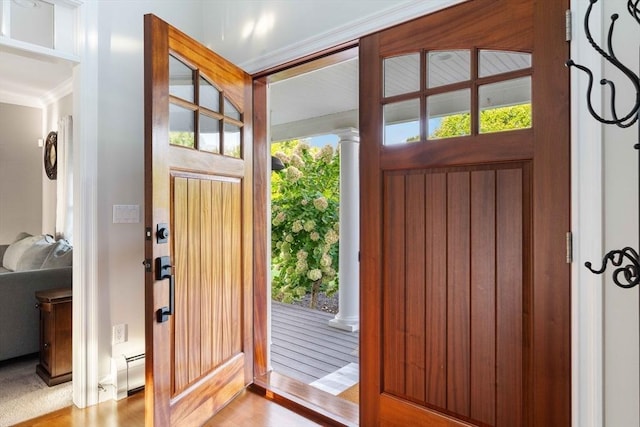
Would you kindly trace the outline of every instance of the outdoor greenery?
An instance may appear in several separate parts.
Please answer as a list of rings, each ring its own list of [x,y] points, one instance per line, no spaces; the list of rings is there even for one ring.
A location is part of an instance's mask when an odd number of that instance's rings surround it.
[[[310,147],[305,141],[292,140],[272,144],[272,154],[280,159],[286,168],[272,174],[272,298],[285,302],[290,302],[311,293],[310,307],[315,308],[319,291],[331,295],[338,289],[339,197],[339,153],[329,145],[322,148]]]
[[[480,112],[480,133],[488,133],[508,130],[528,128],[531,127],[531,104],[523,104],[513,106],[501,107],[484,110]],[[444,138],[456,136],[469,135],[471,127],[470,122],[470,113],[451,115],[443,118],[439,126],[430,136],[430,138]]]

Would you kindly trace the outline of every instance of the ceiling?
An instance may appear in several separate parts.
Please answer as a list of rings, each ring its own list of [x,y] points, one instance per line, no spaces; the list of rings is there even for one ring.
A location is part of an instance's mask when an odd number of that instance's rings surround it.
[[[352,40],[369,33],[459,2],[464,0],[218,0],[214,1],[192,0],[201,4],[203,20],[202,42],[213,50],[252,73]],[[357,61],[348,61],[279,84],[280,88],[272,91],[271,109],[273,126],[298,121],[314,116],[320,117],[354,110],[357,105]],[[29,53],[20,48],[21,43],[5,43],[8,39],[0,36],[0,102],[10,102],[13,96],[33,99],[34,104],[46,105],[46,98],[42,100],[42,94],[51,94],[70,83],[74,62],[63,59],[53,59],[37,53]],[[36,0],[11,0],[11,10],[24,15],[24,9],[20,4],[32,2],[46,6],[33,8],[41,15],[47,13],[47,3]],[[11,28],[34,27],[28,23],[34,21],[28,16],[19,23],[12,23]],[[22,32],[36,39],[35,43],[43,44],[33,30]],[[46,0],[55,3],[63,0]],[[41,24],[36,28],[46,28]],[[346,120],[346,125],[354,120]]]

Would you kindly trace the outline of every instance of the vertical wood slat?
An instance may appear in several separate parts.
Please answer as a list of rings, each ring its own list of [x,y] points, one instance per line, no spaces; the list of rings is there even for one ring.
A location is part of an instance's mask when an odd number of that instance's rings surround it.
[[[447,366],[447,249],[447,186],[446,173],[431,173],[426,175],[425,197],[426,201],[425,223],[426,255],[425,261],[426,279],[425,323],[424,328],[426,340],[425,345],[426,373],[426,403],[441,408],[446,408],[447,390],[446,382]]]
[[[232,323],[232,294],[233,268],[232,262],[233,254],[225,252],[220,254],[223,259],[223,272],[221,292],[222,308],[222,321],[221,325],[222,331],[222,355],[224,360],[230,357],[232,353],[233,340]],[[223,231],[222,236],[223,244],[223,248],[231,248],[234,240],[231,231],[227,227],[232,224],[232,190],[229,182],[222,182],[222,221]]]
[[[175,291],[175,311],[173,318],[174,341],[173,388],[174,395],[178,393],[188,384],[188,299],[185,287],[188,282],[188,267],[186,262],[188,250],[188,213],[187,206],[188,200],[187,179],[175,177],[173,189],[173,227],[174,245]]]
[[[426,389],[425,380],[425,336],[424,332],[425,312],[425,174],[413,174],[406,177],[406,205],[405,236],[406,290],[405,305],[406,349],[406,395],[415,401],[424,402]]]
[[[448,222],[447,227],[448,241],[447,256],[448,260],[447,315],[447,409],[457,414],[468,417],[470,409],[470,374],[469,370],[470,352],[470,245],[470,206],[469,202],[470,194],[469,172],[454,172],[448,174]]]
[[[189,278],[187,296],[189,309],[187,314],[188,318],[188,377],[190,383],[201,376],[201,367],[200,350],[201,346],[200,309],[201,298],[200,279],[200,263],[201,259],[200,246],[200,179],[188,179],[187,183],[188,191],[188,201],[187,205],[188,211],[188,274]]]
[[[242,351],[242,283],[242,263],[241,240],[242,236],[241,231],[242,219],[241,210],[242,206],[241,195],[241,183],[234,182],[230,184],[231,188],[231,224],[229,224],[232,231],[232,244],[230,254],[230,260],[232,272],[231,291],[231,314],[232,318],[231,323],[231,348],[232,354],[236,354]]]
[[[212,266],[213,258],[212,211],[212,193],[210,180],[202,180],[201,185],[201,208],[200,212],[201,218],[201,257],[203,262],[201,264],[201,300],[200,304],[201,316],[201,321],[200,326],[202,334],[201,355],[202,371],[207,372],[213,368],[213,324],[212,320],[213,312],[213,270]]]
[[[224,231],[222,215],[222,183],[219,181],[212,181],[212,216],[211,220],[212,224],[213,248],[212,258],[213,280],[213,295],[212,324],[212,339],[214,351],[212,359],[214,368],[218,366],[224,361],[223,340],[223,333],[222,328],[224,327],[223,310],[223,267],[224,263],[223,256],[223,235]]]
[[[394,234],[388,234],[384,236],[385,243],[383,257],[385,265],[383,283],[383,382],[382,389],[389,393],[397,395],[404,395],[405,391],[405,315],[404,311],[405,305],[405,244],[404,240],[405,216],[405,191],[404,176],[390,175],[385,178],[384,190],[384,212],[385,230],[394,230]]]
[[[471,171],[471,345],[470,376],[471,398],[471,418],[495,426],[495,367],[496,363],[495,352],[495,335],[496,331],[495,316],[496,311],[495,292],[496,261],[495,246],[496,235],[495,188],[495,171],[491,170]]]
[[[523,381],[522,373],[523,365],[523,241],[523,216],[522,195],[523,183],[522,170],[498,170],[497,185],[497,221],[502,226],[498,229],[497,240],[497,357],[499,363],[497,373],[497,426],[521,426],[523,417],[522,409],[523,399],[522,389]]]

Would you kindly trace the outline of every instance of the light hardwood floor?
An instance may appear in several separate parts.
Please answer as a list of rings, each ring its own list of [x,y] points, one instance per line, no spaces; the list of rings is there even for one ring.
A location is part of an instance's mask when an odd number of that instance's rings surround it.
[[[109,401],[84,409],[73,407],[65,408],[49,414],[18,424],[17,427],[59,427],[90,427],[94,426],[107,427],[144,427],[144,391],[118,402]],[[323,425],[312,421],[264,397],[249,391],[245,391],[204,426],[211,427],[243,427],[247,426],[258,427],[276,426],[307,427]]]

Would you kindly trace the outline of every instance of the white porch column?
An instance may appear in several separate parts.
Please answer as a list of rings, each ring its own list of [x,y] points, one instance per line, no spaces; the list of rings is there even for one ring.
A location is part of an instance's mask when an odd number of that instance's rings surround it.
[[[339,244],[339,310],[334,319],[329,320],[329,325],[341,329],[353,332],[359,330],[359,262],[358,258],[359,252],[359,131],[353,128],[335,133],[340,137],[340,213],[339,220],[340,228],[339,233],[340,237]]]

